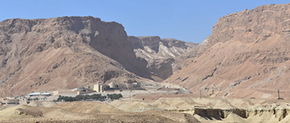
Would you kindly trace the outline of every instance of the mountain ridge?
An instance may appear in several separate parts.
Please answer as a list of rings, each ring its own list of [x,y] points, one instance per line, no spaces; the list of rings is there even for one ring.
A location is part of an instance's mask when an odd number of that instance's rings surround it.
[[[133,36],[129,36],[128,38],[132,45],[135,53],[137,57],[144,59],[147,61],[147,67],[155,81],[161,81],[167,78],[173,74],[176,70],[175,68],[175,64],[178,59],[177,58],[191,49],[195,48],[197,44],[188,42],[181,41],[176,39],[162,39],[158,36],[141,36],[137,37]]]
[[[143,71],[139,70],[142,63],[135,65],[134,69],[125,66],[134,66],[134,63],[142,62],[137,59],[134,54],[132,49],[126,45],[127,39],[123,26],[115,22],[103,22],[99,19],[91,17],[59,17],[61,18],[27,20],[17,19],[6,20],[0,23],[1,55],[2,63],[0,80],[2,80],[1,89],[1,96],[28,93],[32,91],[65,89],[88,85],[93,83],[114,82],[125,83],[129,81],[135,81],[139,78],[128,71]],[[118,49],[111,45],[112,42],[115,42],[116,46],[125,48],[123,49]],[[107,48],[115,49],[116,53],[112,54]],[[124,59],[130,59],[132,60],[125,63],[124,64]],[[145,72],[141,74],[146,76]],[[95,45],[101,45],[99,47]],[[115,37],[111,35],[116,35]],[[120,57],[122,55],[123,59]]]
[[[151,74],[148,70],[146,60],[135,56],[134,50],[122,25],[116,22],[105,22],[100,19],[89,16],[83,17],[72,16],[72,17],[65,16],[56,18],[44,19],[10,19],[0,22],[0,83],[1,96],[8,96],[19,95],[35,91],[41,91],[65,89],[73,89],[71,88],[86,86],[98,83],[108,83],[112,82],[117,83],[124,89],[129,88],[133,82],[141,83],[145,81],[151,81]]]
[[[188,58],[180,71],[178,71],[166,80],[166,82],[177,83],[193,91],[197,96],[202,95],[206,97],[219,97],[242,98],[255,98],[270,99],[277,98],[277,91],[279,88],[285,98],[290,98],[287,88],[289,88],[289,84],[287,82],[289,79],[289,45],[289,35],[288,30],[290,26],[289,19],[290,4],[283,5],[269,5],[261,6],[251,10],[245,10],[241,12],[231,14],[224,17],[220,18],[213,28],[213,33],[206,39],[203,47],[194,52],[188,52],[187,54],[199,52],[198,54]]]

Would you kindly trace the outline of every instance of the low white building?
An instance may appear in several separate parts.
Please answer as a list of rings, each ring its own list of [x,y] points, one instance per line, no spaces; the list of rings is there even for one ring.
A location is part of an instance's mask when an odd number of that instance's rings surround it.
[[[33,92],[35,93],[31,93],[27,95],[31,97],[34,96],[51,96],[53,94],[49,93],[45,93],[37,92]]]

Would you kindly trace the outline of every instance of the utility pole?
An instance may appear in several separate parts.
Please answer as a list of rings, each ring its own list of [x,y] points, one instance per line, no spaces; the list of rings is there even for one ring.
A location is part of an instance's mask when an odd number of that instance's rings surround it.
[[[280,97],[280,92],[278,88],[278,100],[282,99]]]
[[[279,89],[278,90],[278,100],[280,98]]]

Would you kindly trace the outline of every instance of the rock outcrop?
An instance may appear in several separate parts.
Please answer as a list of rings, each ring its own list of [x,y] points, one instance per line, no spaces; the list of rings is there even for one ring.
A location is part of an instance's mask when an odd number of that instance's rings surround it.
[[[179,56],[186,53],[192,49],[194,49],[197,44],[182,41],[174,39],[161,39],[160,37],[156,36],[149,36],[137,37],[131,36],[128,38],[131,43],[135,53],[138,58],[145,59],[147,62],[147,68],[150,72],[152,76],[152,78],[158,81],[165,79],[172,75],[175,71],[174,66],[178,57]]]
[[[192,51],[191,53],[196,55],[190,56],[183,65],[181,70],[172,75],[166,82],[177,83],[191,89],[197,96],[214,97],[219,97],[258,98],[269,99],[277,98],[277,90],[280,89],[281,96],[284,98],[290,98],[289,90],[290,86],[288,82],[290,71],[289,60],[290,56],[289,43],[290,35],[289,31],[290,27],[290,4],[286,4],[284,5],[267,5],[258,7],[252,10],[244,10],[244,11],[228,15],[219,19],[218,23],[213,28],[213,33],[203,42],[198,51]]]
[[[59,17],[59,18],[27,20],[23,19],[11,19],[0,22],[0,96],[9,96],[23,94],[33,91],[38,91],[62,89],[68,89],[98,83],[103,83],[112,81],[125,84],[127,82],[137,81],[140,76],[149,78],[150,74],[146,68],[147,64],[145,60],[139,59],[135,56],[133,49],[128,41],[127,36],[123,26],[115,22],[104,22],[97,18],[89,17]]]

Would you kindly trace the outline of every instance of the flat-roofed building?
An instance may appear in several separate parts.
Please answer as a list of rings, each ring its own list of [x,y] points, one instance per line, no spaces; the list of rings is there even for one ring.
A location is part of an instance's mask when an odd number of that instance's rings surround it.
[[[93,90],[97,92],[104,92],[106,86],[102,84],[96,84],[93,86]]]
[[[35,93],[31,93],[27,95],[31,97],[34,96],[51,96],[53,94],[49,93],[45,93],[37,92],[33,92]]]
[[[17,99],[6,99],[8,98],[4,99],[2,103],[5,104],[19,104],[19,100]]]

